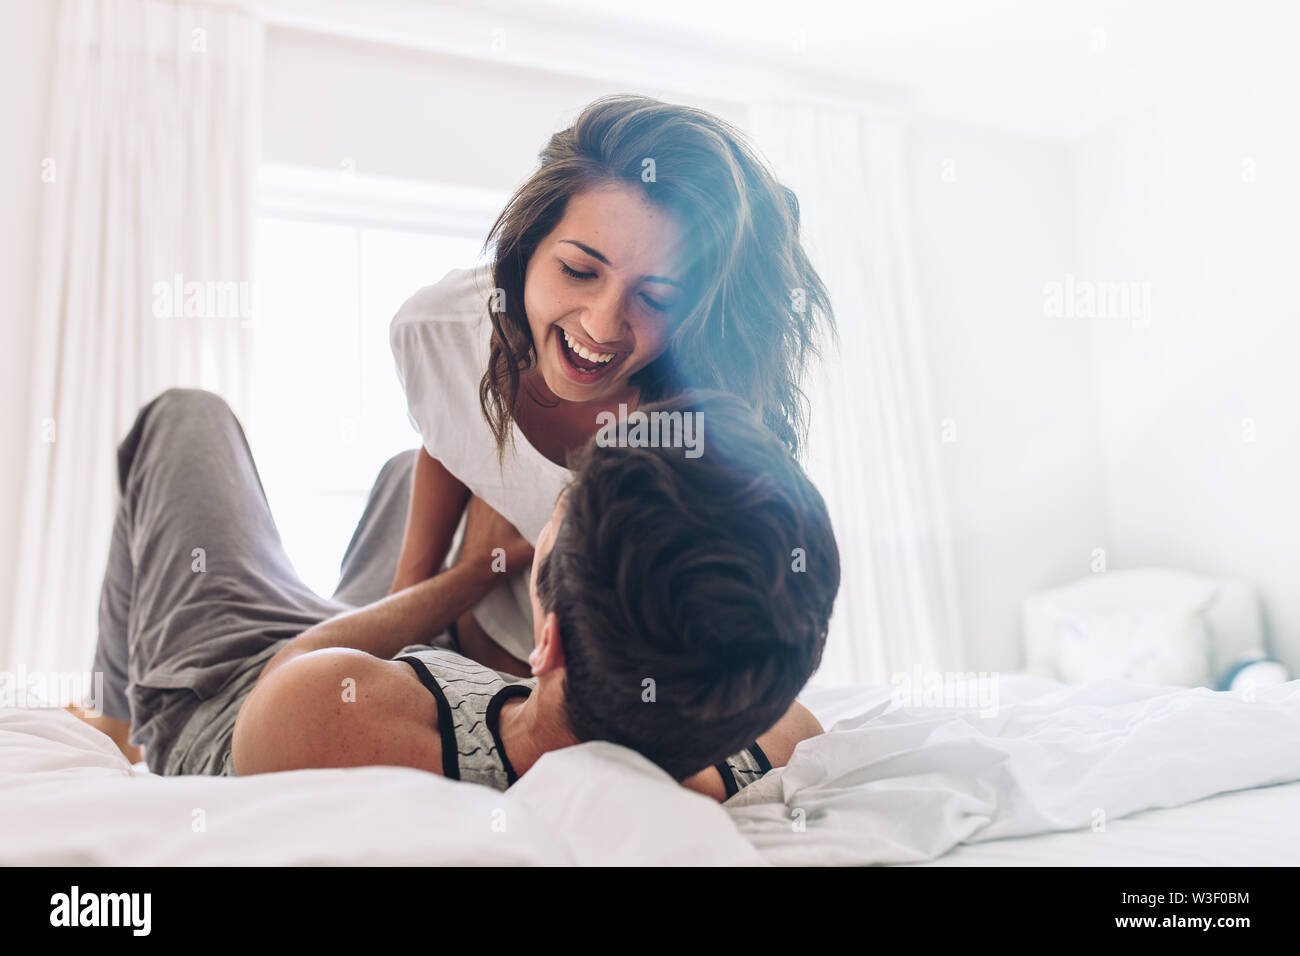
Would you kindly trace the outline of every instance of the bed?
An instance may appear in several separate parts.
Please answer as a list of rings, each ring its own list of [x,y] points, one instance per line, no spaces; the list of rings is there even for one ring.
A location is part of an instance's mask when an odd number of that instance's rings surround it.
[[[1260,688],[1252,696],[1106,680],[1073,687],[1037,677],[1003,675],[996,708],[903,701],[893,687],[810,688],[800,697],[830,731],[799,746],[791,760],[722,805],[680,788],[640,755],[608,743],[589,743],[547,755],[507,794],[403,767],[303,771],[242,778],[160,777],[130,765],[108,738],[59,709],[0,709],[0,865],[407,865],[499,864],[906,865],[1272,865],[1300,863],[1300,830],[1293,818],[1300,801],[1300,681]]]

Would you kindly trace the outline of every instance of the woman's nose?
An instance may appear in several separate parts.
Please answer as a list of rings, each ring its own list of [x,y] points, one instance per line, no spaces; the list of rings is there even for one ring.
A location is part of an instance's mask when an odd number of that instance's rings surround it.
[[[594,345],[621,345],[626,337],[626,324],[623,319],[621,300],[613,295],[606,295],[591,305],[582,318],[581,323],[584,332]]]

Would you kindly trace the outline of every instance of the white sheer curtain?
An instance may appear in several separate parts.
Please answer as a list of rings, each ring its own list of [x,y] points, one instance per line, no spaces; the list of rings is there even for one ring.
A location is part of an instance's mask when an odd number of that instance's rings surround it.
[[[853,109],[810,104],[766,102],[753,106],[751,130],[755,141],[784,183],[798,193],[805,245],[829,289],[842,343],[805,387],[812,407],[807,470],[827,500],[841,554],[842,582],[818,683],[883,683],[918,666],[933,670],[960,669],[962,657],[949,534],[937,450],[941,429],[933,415],[921,319],[910,248],[905,131],[899,122]]]
[[[33,438],[26,450],[14,607],[0,668],[76,672],[89,668],[96,636],[97,606],[116,493],[115,448],[142,403],[172,384],[205,387],[222,393],[238,411],[244,404],[255,183],[258,148],[263,27],[257,18],[240,5],[212,0],[63,0],[58,20],[41,219],[33,362]]]

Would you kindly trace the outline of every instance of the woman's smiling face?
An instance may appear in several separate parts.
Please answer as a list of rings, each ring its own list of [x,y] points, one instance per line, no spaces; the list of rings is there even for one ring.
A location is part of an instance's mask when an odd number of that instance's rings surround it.
[[[645,199],[634,186],[618,184],[588,189],[569,198],[563,218],[535,249],[526,268],[524,305],[538,358],[537,369],[549,390],[561,400],[577,403],[609,403],[636,400],[628,391],[627,379],[662,355],[683,303],[682,233],[674,216]]]

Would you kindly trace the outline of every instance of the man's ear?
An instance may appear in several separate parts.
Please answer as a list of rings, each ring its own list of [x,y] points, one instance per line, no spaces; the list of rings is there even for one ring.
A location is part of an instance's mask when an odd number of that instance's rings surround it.
[[[540,676],[549,671],[564,668],[564,655],[560,638],[558,618],[554,611],[546,613],[538,640],[529,656],[528,661],[531,666],[533,676]]]

